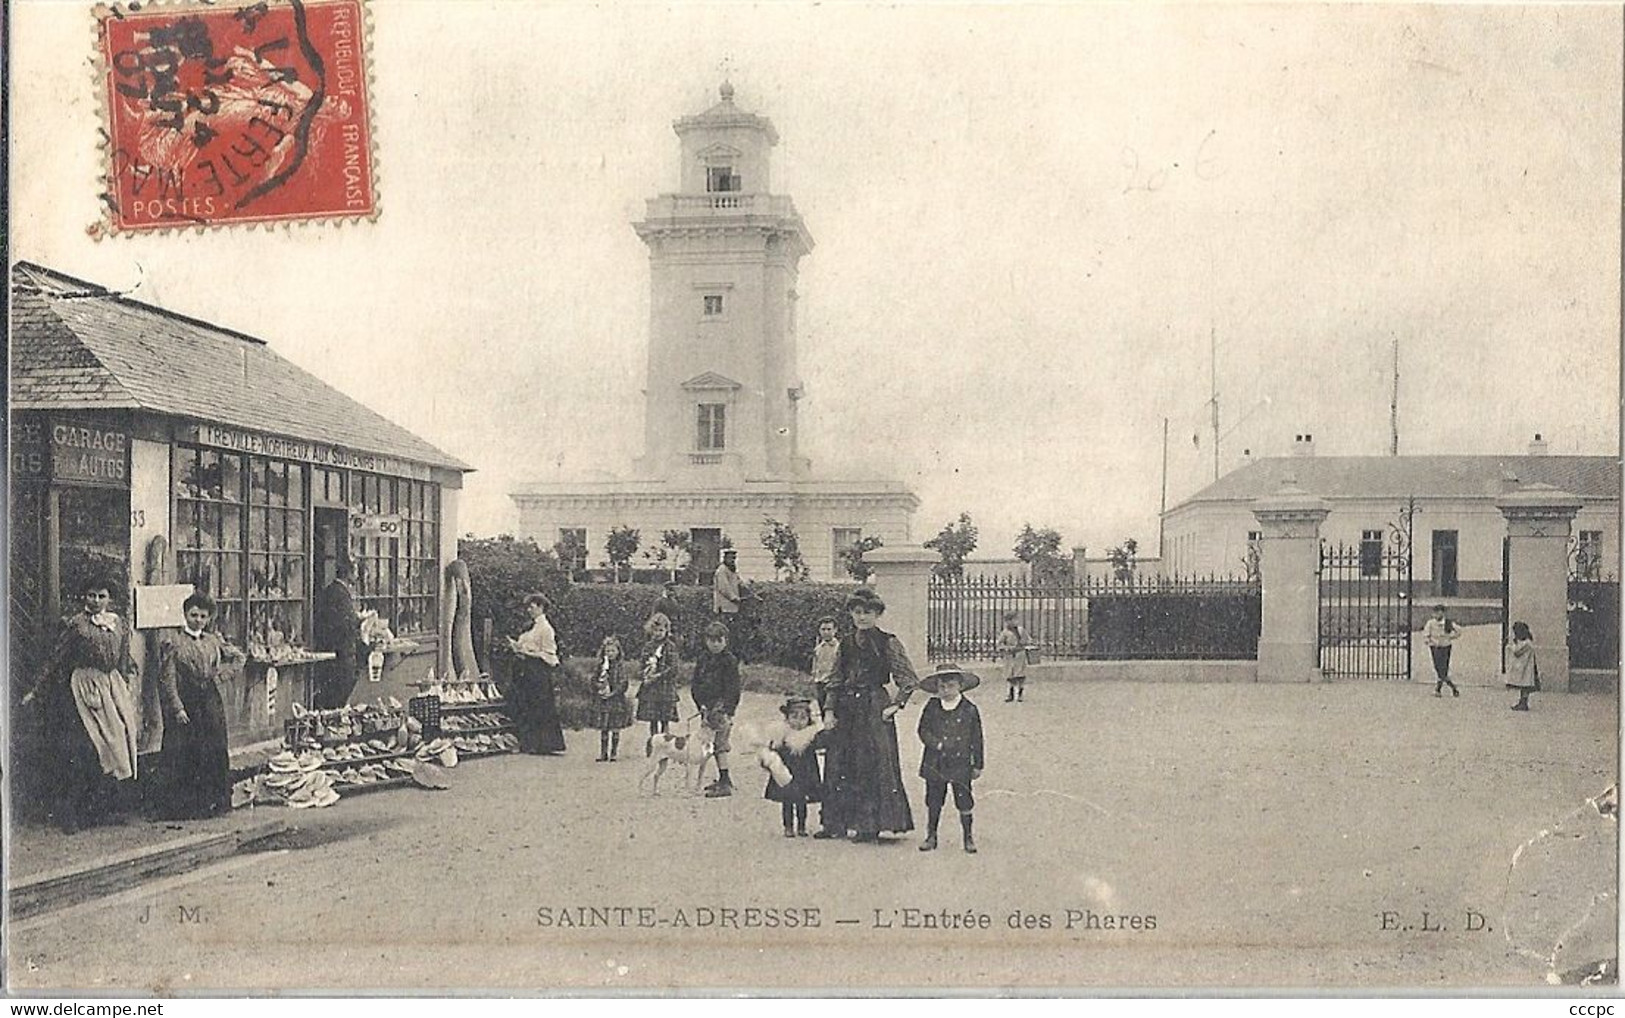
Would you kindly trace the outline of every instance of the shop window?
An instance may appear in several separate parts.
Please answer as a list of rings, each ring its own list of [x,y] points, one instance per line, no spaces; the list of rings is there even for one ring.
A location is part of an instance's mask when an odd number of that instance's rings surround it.
[[[439,490],[431,483],[315,467],[188,446],[175,447],[176,511],[174,531],[177,578],[211,594],[219,605],[216,627],[228,639],[257,653],[284,642],[302,647],[313,573],[311,558],[311,503],[348,504],[352,512],[400,515],[399,538],[359,538],[351,551],[361,605],[378,611],[399,635],[432,633],[438,629],[439,570]]]
[[[209,594],[216,602],[215,629],[237,646],[247,645],[246,614],[244,457],[211,449],[178,445],[175,452],[176,516],[173,531],[177,580]],[[249,481],[264,486],[266,460],[250,460],[259,473]]]
[[[314,501],[336,505],[346,505],[345,482],[346,474],[342,471],[318,467],[312,467],[311,492]]]
[[[350,507],[354,514],[399,515],[401,523],[400,537],[358,537],[351,550],[356,572],[356,588],[363,608],[377,611],[398,635],[435,633],[438,629],[439,573],[439,488],[427,482],[357,473],[351,477]]]
[[[251,458],[249,462],[250,494],[248,510],[249,528],[249,571],[247,583],[250,651],[260,654],[286,644],[303,645],[307,575],[307,517],[303,465]]]

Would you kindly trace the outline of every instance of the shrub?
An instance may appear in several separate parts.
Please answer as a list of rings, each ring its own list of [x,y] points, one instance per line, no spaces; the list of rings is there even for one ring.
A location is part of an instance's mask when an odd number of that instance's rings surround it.
[[[482,619],[492,619],[497,637],[517,635],[531,625],[523,607],[524,595],[539,590],[552,598],[555,606],[550,618],[557,634],[561,655],[593,657],[606,634],[620,637],[629,654],[637,654],[645,642],[643,627],[662,588],[653,584],[572,584],[566,580],[555,557],[531,541],[505,536],[486,539],[464,538],[459,552],[468,564],[473,592],[473,616],[477,632]],[[819,617],[834,615],[844,630],[851,628],[843,606],[851,587],[840,583],[753,583],[736,628],[738,637],[734,649],[745,661],[770,664],[807,671]],[[712,618],[712,591],[705,587],[680,587],[675,594],[679,607],[676,629],[683,657],[691,660],[700,648],[702,626]]]
[[[540,591],[557,603],[569,587],[556,555],[539,547],[532,538],[517,539],[509,534],[491,538],[462,538],[459,543],[459,556],[468,564],[472,594],[472,619],[475,632],[479,631],[482,619],[493,619],[496,634],[515,635],[529,628],[530,622],[522,602],[526,594]]]

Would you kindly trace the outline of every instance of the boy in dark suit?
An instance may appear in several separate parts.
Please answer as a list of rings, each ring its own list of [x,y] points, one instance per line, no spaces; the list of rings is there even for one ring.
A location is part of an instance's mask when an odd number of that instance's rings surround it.
[[[925,746],[919,773],[926,782],[927,836],[919,847],[922,852],[938,848],[937,829],[949,786],[953,789],[955,805],[960,814],[965,852],[975,854],[977,850],[973,835],[973,807],[972,782],[980,776],[985,765],[983,734],[978,708],[962,694],[980,685],[979,677],[950,663],[943,663],[920,681],[920,687],[933,696],[923,710],[918,725],[918,734]]]
[[[696,659],[691,680],[691,693],[697,709],[704,719],[704,724],[715,732],[714,753],[719,771],[719,778],[705,789],[707,798],[729,797],[733,791],[729,770],[730,736],[732,721],[741,697],[741,684],[738,659],[728,650],[728,629],[723,623],[714,621],[707,626],[705,633],[705,649]]]

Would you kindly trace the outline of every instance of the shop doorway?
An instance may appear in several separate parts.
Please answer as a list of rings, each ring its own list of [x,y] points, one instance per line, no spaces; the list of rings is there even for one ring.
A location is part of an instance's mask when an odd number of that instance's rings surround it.
[[[313,531],[312,542],[314,566],[314,591],[324,590],[337,575],[337,566],[340,559],[348,558],[349,516],[348,510],[344,508],[316,506],[313,510]]]

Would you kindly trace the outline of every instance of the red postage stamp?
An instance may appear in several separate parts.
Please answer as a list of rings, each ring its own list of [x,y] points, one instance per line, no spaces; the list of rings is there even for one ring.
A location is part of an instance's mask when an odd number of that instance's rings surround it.
[[[365,15],[362,0],[263,0],[232,4],[99,7],[99,45],[105,76],[107,191],[101,196],[114,232],[238,224],[373,217],[377,211],[364,44]]]

